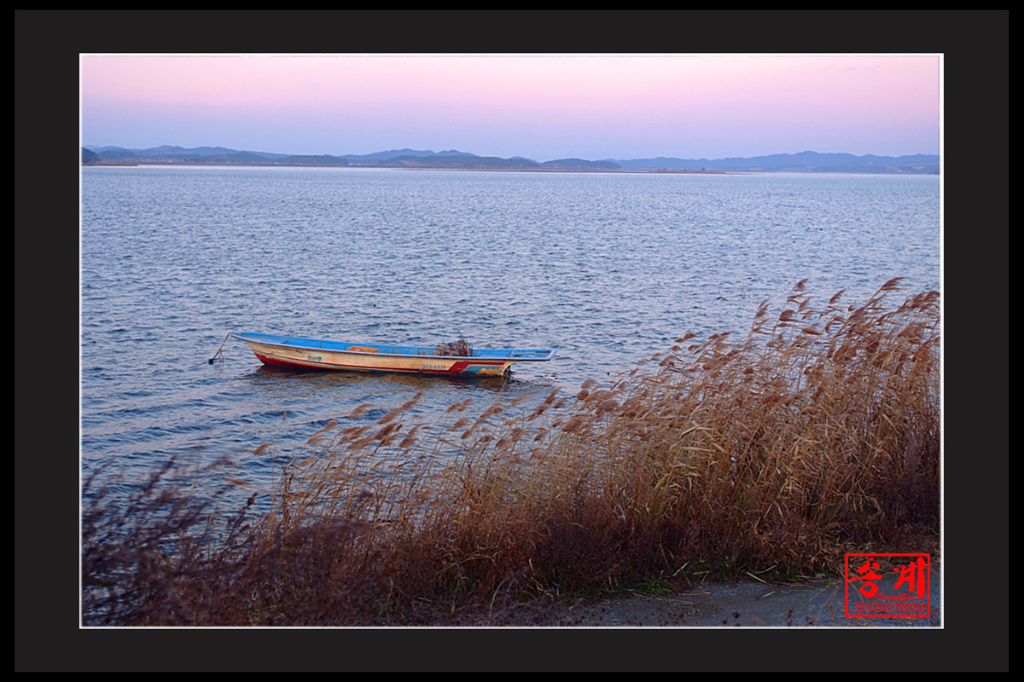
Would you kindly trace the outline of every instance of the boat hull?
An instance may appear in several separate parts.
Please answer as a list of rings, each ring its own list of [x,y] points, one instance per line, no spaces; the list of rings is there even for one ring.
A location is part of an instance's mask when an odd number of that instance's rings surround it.
[[[555,349],[476,349],[471,356],[441,356],[433,354],[433,349],[426,347],[361,344],[246,332],[231,335],[247,344],[259,360],[266,365],[340,371],[389,372],[452,376],[464,375],[481,376],[502,376],[516,363],[546,361],[555,355]]]

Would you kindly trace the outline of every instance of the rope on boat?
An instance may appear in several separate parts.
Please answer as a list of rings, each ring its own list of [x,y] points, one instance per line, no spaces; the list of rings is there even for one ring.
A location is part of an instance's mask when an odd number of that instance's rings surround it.
[[[230,331],[225,337],[220,346],[214,355],[208,360],[208,364],[213,365],[215,360],[223,361],[222,351],[224,346],[231,335]]]

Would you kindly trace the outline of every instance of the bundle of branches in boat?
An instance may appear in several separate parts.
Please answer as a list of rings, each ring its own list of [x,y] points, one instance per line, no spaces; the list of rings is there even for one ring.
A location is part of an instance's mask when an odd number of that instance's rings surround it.
[[[434,348],[434,355],[441,356],[452,356],[467,357],[472,354],[472,348],[461,334],[457,341],[446,343],[439,345]]]

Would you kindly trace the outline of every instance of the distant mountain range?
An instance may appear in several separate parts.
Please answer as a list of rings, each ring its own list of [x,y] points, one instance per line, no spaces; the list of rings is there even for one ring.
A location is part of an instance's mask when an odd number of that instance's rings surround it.
[[[590,160],[571,158],[540,162],[521,157],[504,158],[484,156],[453,150],[442,151],[402,149],[363,155],[296,155],[235,150],[221,147],[185,148],[167,145],[146,149],[128,149],[111,146],[82,147],[82,163],[90,165],[177,164],[288,166],[332,166],[490,170],[622,171],[721,173],[728,172],[804,172],[939,174],[939,155],[912,155],[896,157],[805,151],[797,154],[782,154],[745,158],[734,157],[714,160],[663,157],[625,160]]]

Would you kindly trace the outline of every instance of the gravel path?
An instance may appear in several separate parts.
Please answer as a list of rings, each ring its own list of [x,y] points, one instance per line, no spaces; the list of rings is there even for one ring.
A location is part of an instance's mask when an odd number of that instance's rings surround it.
[[[683,592],[662,596],[622,596],[595,602],[584,602],[545,609],[543,613],[520,614],[503,624],[509,626],[538,627],[865,627],[941,627],[941,571],[934,566],[931,576],[930,617],[849,617],[845,615],[844,578],[818,579],[798,584],[771,585],[752,580],[733,584],[717,583],[698,584]]]

